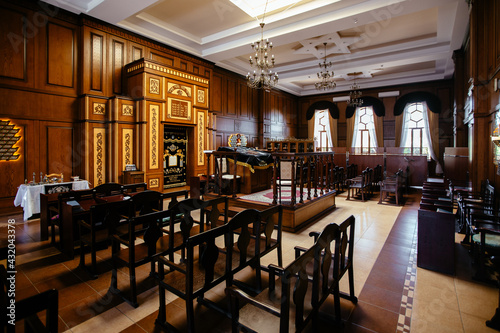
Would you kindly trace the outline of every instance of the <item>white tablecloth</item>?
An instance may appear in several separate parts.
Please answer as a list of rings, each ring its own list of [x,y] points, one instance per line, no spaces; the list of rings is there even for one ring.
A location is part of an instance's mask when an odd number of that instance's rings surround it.
[[[23,184],[19,186],[14,202],[14,205],[23,207],[24,215],[23,217],[25,221],[30,217],[35,214],[40,214],[40,193],[45,194],[45,184],[39,185],[27,185]],[[75,190],[88,189],[89,185],[88,181],[84,180],[81,180],[73,182],[58,183],[57,185],[72,184],[72,189]],[[53,184],[46,184],[49,185],[55,185]]]

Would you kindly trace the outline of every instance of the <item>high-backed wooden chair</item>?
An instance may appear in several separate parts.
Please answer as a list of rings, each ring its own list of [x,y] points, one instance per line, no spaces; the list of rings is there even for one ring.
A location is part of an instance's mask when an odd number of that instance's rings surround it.
[[[122,235],[128,232],[126,216],[130,210],[131,204],[129,200],[123,200],[95,205],[90,208],[90,219],[82,219],[78,221],[80,233],[80,266],[88,271],[93,278],[97,278],[97,246],[107,248],[110,241],[110,236],[119,234]],[[91,265],[90,270],[85,264],[85,255],[87,246],[90,248],[91,260]]]
[[[163,201],[164,195],[160,192],[150,190],[146,190],[138,193],[131,197],[132,209],[131,217],[147,214],[154,212],[163,210]]]
[[[362,201],[365,201],[365,198],[368,198],[369,193],[369,189],[371,185],[371,177],[374,170],[370,168],[366,168],[366,169],[362,171],[361,175],[347,180],[347,189],[348,193],[347,200],[360,194]]]
[[[122,192],[125,194],[139,192],[148,190],[147,189],[147,184],[145,183],[135,183],[131,184],[126,184],[122,185]]]
[[[122,189],[122,185],[117,183],[109,182],[111,183],[106,183],[99,185],[95,187],[94,188],[95,195],[99,197],[109,196],[121,194],[123,190]]]
[[[349,272],[350,287],[350,295],[343,295],[354,303],[358,301],[354,295],[352,265],[352,255],[354,234],[354,218],[352,216],[340,225],[334,224],[328,224],[318,237],[310,249],[296,248],[296,259],[285,268],[274,265],[270,265],[269,289],[253,297],[234,287],[226,288],[226,293],[229,297],[230,303],[233,332],[246,331],[259,332],[263,331],[300,332],[312,323],[311,331],[317,331],[317,322],[321,306],[330,295],[334,295],[335,305],[335,321],[340,322],[340,295],[338,283],[345,272]],[[276,273],[280,278],[275,280]]]
[[[400,201],[402,201],[403,191],[403,187],[402,170],[398,170],[394,177],[389,177],[384,180],[379,182],[380,190],[379,205],[383,202],[390,193],[394,194],[395,198],[396,205],[399,205]]]
[[[134,307],[138,307],[137,296],[137,289],[136,268],[142,265],[151,263],[151,270],[150,277],[155,274],[154,258],[157,256],[169,255],[170,251],[170,247],[169,234],[163,231],[164,220],[172,215],[169,210],[165,210],[137,216],[127,219],[127,225],[128,229],[126,233],[113,233],[111,237],[112,241],[112,263],[113,265],[110,290],[114,293],[119,295],[126,301]],[[127,267],[129,272],[129,297],[118,287],[118,265],[123,265]]]
[[[186,301],[187,332],[195,332],[195,323],[194,300],[196,299],[203,304],[220,309],[216,305],[205,298],[205,294],[214,287],[223,282],[228,286],[231,280],[233,261],[233,251],[232,244],[234,243],[237,231],[259,220],[260,216],[258,211],[252,209],[243,211],[234,216],[229,222],[221,226],[191,236],[187,239],[185,247],[186,251],[186,259],[180,263],[174,262],[162,256],[157,257],[159,276],[159,292],[160,306],[156,323],[168,329],[176,330],[168,321],[166,313],[166,301],[165,294],[167,290]],[[164,271],[166,266],[168,270]]]

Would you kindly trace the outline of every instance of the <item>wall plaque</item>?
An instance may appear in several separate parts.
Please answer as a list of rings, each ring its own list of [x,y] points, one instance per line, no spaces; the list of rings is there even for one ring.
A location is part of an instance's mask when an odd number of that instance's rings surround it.
[[[170,118],[180,119],[187,120],[191,120],[192,108],[191,101],[188,101],[179,99],[169,98],[168,101],[168,110],[167,117]]]

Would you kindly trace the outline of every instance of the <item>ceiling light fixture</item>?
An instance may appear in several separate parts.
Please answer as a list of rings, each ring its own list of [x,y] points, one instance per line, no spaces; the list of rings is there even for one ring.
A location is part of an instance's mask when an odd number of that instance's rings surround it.
[[[349,96],[349,100],[348,104],[354,107],[358,107],[362,106],[363,102],[361,98],[362,94],[360,90],[359,91],[360,87],[356,82],[354,78],[354,82],[350,89]]]
[[[247,85],[252,88],[259,89],[263,89],[269,92],[278,82],[278,74],[271,71],[275,64],[274,55],[271,55],[271,59],[269,59],[268,52],[272,52],[272,43],[267,39],[264,41],[263,35],[264,27],[265,10],[264,15],[260,24],[261,30],[261,40],[251,44],[252,48],[255,52],[254,57],[250,56],[249,60],[251,67],[257,67],[252,74],[248,73],[246,77],[247,79]],[[266,3],[266,9],[267,7],[267,1]]]
[[[321,81],[315,83],[315,88],[318,90],[329,90],[335,88],[336,84],[333,80],[334,74],[333,70],[331,71],[328,69],[333,66],[332,62],[327,62],[327,47],[326,49],[327,42],[323,42],[325,50],[324,55],[324,59],[323,63],[319,63],[320,71],[317,75],[317,76]]]

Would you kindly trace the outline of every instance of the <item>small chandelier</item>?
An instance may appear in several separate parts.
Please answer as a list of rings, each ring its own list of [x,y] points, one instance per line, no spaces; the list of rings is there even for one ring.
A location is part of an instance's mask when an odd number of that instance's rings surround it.
[[[271,71],[275,64],[274,54],[269,60],[268,52],[271,53],[273,45],[267,38],[264,42],[263,33],[265,22],[260,22],[261,32],[261,40],[251,44],[252,49],[255,51],[255,55],[249,59],[251,67],[256,67],[252,74],[248,73],[246,77],[248,86],[257,89],[263,89],[269,92],[278,82],[278,74]]]
[[[333,70],[329,72],[329,68],[333,66],[332,62],[327,62],[326,58],[327,50],[326,48],[327,42],[323,43],[325,48],[324,59],[323,63],[319,63],[320,70],[321,70],[317,75],[318,79],[322,80],[321,81],[315,83],[315,88],[318,90],[327,90],[335,88],[336,84],[333,80],[334,74]]]
[[[349,103],[348,101],[349,106],[355,107],[359,107],[362,106],[363,102],[363,100],[361,98],[362,93],[361,93],[359,85],[357,85],[355,81],[354,82],[350,89],[349,96]]]

